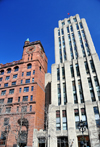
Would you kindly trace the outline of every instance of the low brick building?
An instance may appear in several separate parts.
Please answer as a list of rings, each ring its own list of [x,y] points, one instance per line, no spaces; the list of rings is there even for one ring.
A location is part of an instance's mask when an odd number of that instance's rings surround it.
[[[18,61],[14,61],[10,63],[2,64],[0,64],[0,146],[4,146],[11,147],[16,146],[16,144],[20,142],[21,146],[32,146],[33,135],[33,131],[34,127],[38,129],[43,129],[44,127],[44,114],[45,94],[45,90],[44,86],[45,80],[45,74],[47,71],[47,58],[45,54],[44,49],[40,41],[30,42],[27,40],[24,45],[22,59]]]

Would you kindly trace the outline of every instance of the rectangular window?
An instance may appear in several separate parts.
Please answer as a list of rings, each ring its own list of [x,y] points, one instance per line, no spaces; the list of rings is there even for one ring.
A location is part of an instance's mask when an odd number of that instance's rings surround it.
[[[67,20],[68,24],[71,24],[71,21],[69,20]]]
[[[23,82],[23,80],[21,80],[21,85]]]
[[[30,71],[26,73],[26,76],[30,76],[31,75],[31,71]]]
[[[66,24],[65,23],[63,20],[62,25],[62,26]]]
[[[92,103],[94,101],[96,101],[95,98],[94,92],[92,88],[90,91]]]
[[[29,87],[24,87],[24,92],[29,92]]]
[[[19,112],[19,106],[17,106],[17,112]]]
[[[34,82],[34,78],[32,78],[32,82]]]
[[[13,84],[11,85],[16,85],[16,81],[15,81],[11,83]]]
[[[27,112],[27,106],[22,106],[21,112]]]
[[[63,83],[63,95],[64,101],[64,105],[66,105],[67,101],[66,88],[66,83]]]
[[[8,98],[8,102],[6,103],[12,103],[13,99],[14,98]]]
[[[69,27],[67,27],[67,33],[69,33]]]
[[[60,36],[60,30],[58,30],[58,36]]]
[[[77,77],[78,76],[80,76],[79,68],[78,64],[75,64],[76,68]]]
[[[4,87],[8,87],[8,83],[6,83],[5,82]]]
[[[58,67],[57,70],[57,80],[60,80],[60,71]]]
[[[3,90],[1,93],[1,95],[5,95],[6,94],[6,90]]]
[[[6,107],[6,113],[10,113],[11,111],[11,107]]]
[[[17,78],[17,74],[15,74],[14,76],[13,74],[13,79],[16,79]]]
[[[35,70],[33,70],[33,76],[35,74]]]
[[[63,27],[61,30],[62,36],[64,34]]]
[[[95,85],[97,88],[99,85],[99,83],[97,77],[95,75],[94,79]]]
[[[70,65],[71,77],[74,77],[74,72],[73,65]]]
[[[61,103],[61,93],[60,84],[57,85],[58,93],[58,105],[62,104]]]
[[[76,25],[76,29],[79,30],[79,27],[77,23]]]
[[[4,103],[4,99],[0,99],[0,104],[3,104]]]
[[[81,108],[81,118],[84,124],[86,125],[87,123],[86,113],[85,112],[85,108]]]
[[[14,93],[14,89],[10,89],[9,92],[9,94],[13,94]]]
[[[2,81],[2,77],[1,76],[0,81]]]
[[[62,121],[63,125],[63,130],[67,130],[67,121],[66,114],[66,110],[62,110],[62,116],[63,118],[62,119],[63,123]]]
[[[23,101],[28,101],[28,96],[23,96]]]
[[[88,82],[90,90],[93,89],[91,78],[89,76],[88,81]]]
[[[6,79],[4,80],[9,80],[10,78],[10,76],[6,76]]]
[[[24,76],[24,72],[22,72],[22,76]]]
[[[71,32],[73,32],[73,28],[71,24],[70,28]]]
[[[30,113],[32,110],[32,105],[30,105]]]
[[[81,21],[79,24],[81,29],[83,28]]]
[[[31,91],[35,90],[34,89],[34,86],[31,86]]]
[[[93,61],[94,60],[90,60],[90,64],[91,66],[92,72],[95,72],[95,67]]]
[[[21,88],[19,88],[19,93],[21,93]]]
[[[4,126],[9,125],[9,118],[4,118]]]
[[[78,109],[74,109],[75,121],[76,130],[77,129],[79,129],[79,110]]]
[[[80,102],[83,103],[84,103],[84,99],[82,87],[81,80],[78,80],[79,93],[80,97]]]
[[[18,97],[18,102],[20,102],[20,97]]]
[[[26,79],[26,82],[24,83],[30,83],[30,79]]]
[[[84,63],[87,75],[88,73],[89,75],[89,69],[87,61],[84,62]]]
[[[31,95],[30,100],[31,101],[33,101],[33,95]]]
[[[74,20],[72,21],[77,22],[77,19],[75,18],[72,19]]]
[[[73,94],[74,102],[75,104],[78,103],[76,90],[75,81],[72,81]]]
[[[62,69],[62,79],[65,79],[65,70],[63,66]]]
[[[60,111],[58,111],[60,110],[56,111],[56,130],[60,130],[61,129],[60,116]]]

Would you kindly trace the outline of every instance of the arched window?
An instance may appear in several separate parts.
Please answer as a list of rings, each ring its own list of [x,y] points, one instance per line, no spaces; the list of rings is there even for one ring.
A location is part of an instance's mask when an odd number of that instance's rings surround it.
[[[7,71],[7,73],[11,73],[11,68],[8,68]]]
[[[19,70],[19,67],[17,66],[13,68],[15,69],[14,70],[15,72]]]
[[[0,75],[3,75],[4,74],[4,70],[1,70],[0,73]]]
[[[33,66],[32,65],[30,62],[27,66],[27,69],[29,69]]]

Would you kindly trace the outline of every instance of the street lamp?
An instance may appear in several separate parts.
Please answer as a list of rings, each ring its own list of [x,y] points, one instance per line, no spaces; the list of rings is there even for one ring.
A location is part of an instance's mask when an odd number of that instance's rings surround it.
[[[83,134],[86,130],[86,124],[81,120],[79,123],[79,131],[82,132],[82,140],[81,144],[84,145],[85,145],[85,139]]]

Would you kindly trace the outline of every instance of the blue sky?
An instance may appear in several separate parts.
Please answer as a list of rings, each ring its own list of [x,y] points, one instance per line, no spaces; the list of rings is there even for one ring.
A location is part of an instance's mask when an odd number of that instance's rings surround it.
[[[51,65],[55,62],[54,55],[54,28],[59,26],[58,25],[58,20],[62,20],[65,18],[70,17],[66,14],[70,12],[70,16],[74,16],[75,14],[79,14],[81,18],[85,18],[87,22],[93,41],[97,52],[100,58],[100,51],[99,47],[100,41],[100,0],[0,0],[0,63],[4,63],[3,64],[7,63],[21,59],[23,50],[24,41],[28,38],[30,38],[31,43],[33,41],[40,40],[45,50],[46,54],[48,58],[48,72],[51,72]]]

